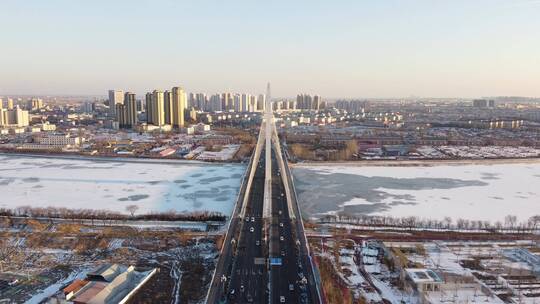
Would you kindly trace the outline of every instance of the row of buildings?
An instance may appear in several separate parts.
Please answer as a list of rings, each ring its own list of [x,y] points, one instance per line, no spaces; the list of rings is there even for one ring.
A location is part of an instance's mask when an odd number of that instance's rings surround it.
[[[168,91],[156,90],[146,93],[144,103],[136,98],[135,94],[130,92],[125,93],[121,90],[109,90],[109,107],[110,113],[118,123],[120,128],[133,128],[139,124],[139,113],[146,113],[143,117],[148,125],[159,127],[169,126],[180,129],[185,127],[185,118],[190,111],[209,112],[245,112],[249,113],[264,112],[266,103],[266,97],[263,93],[257,96],[252,94],[222,93],[209,96],[204,93],[192,93],[188,94],[180,87],[175,87]],[[326,108],[320,95],[299,94],[296,100],[282,100],[273,102],[272,106],[274,111],[291,110],[318,110]],[[88,103],[83,106],[86,113],[94,111],[93,104]]]
[[[326,106],[322,100],[321,96],[317,95],[312,96],[308,94],[299,94],[298,96],[297,94],[295,109],[304,110],[317,110],[322,109]]]
[[[496,107],[496,105],[495,100],[477,99],[476,99],[472,101],[472,103],[473,107],[482,108],[488,108],[486,107],[492,108]]]
[[[0,109],[4,108],[9,110],[13,110],[17,106],[25,110],[31,111],[38,110],[39,110],[45,107],[43,100],[40,98],[32,98],[25,100],[22,99],[16,100],[14,102],[13,98],[7,98],[5,102],[1,97],[0,99]]]
[[[265,95],[256,96],[249,94],[234,94],[228,93],[216,94],[209,97],[203,93],[189,93],[189,99],[182,87],[174,87],[169,91],[154,90],[145,94],[144,106],[141,100],[137,100],[135,94],[130,92],[125,93],[120,90],[109,90],[109,104],[110,114],[115,118],[118,123],[120,128],[133,128],[139,124],[139,113],[144,113],[142,118],[146,120],[147,125],[161,128],[167,126],[174,128],[180,129],[185,127],[185,119],[187,115],[192,116],[192,111],[216,112],[226,112],[230,111],[239,112],[259,112],[264,110],[265,100]],[[93,104],[87,103],[84,106],[84,112],[93,112]]]
[[[188,106],[201,111],[210,112],[228,111],[241,112],[264,112],[266,103],[266,95],[262,94],[258,95],[259,96],[244,93],[240,94],[226,93],[216,94],[209,97],[203,93],[189,93]],[[325,103],[319,95],[299,94],[296,100],[277,100],[272,102],[273,110],[277,111],[282,110],[319,110],[325,108]]]
[[[170,125],[175,128],[182,128],[185,126],[184,117],[186,108],[187,110],[186,93],[181,87],[174,87],[169,91],[154,90],[145,94],[145,103],[146,123],[159,127]],[[138,112],[142,112],[142,105],[136,98],[135,94],[131,92],[124,92],[120,90],[109,90],[109,106],[110,112],[116,119],[120,128],[133,128],[139,124]]]
[[[343,110],[350,113],[360,113],[365,111],[366,106],[367,102],[366,101],[358,100],[337,100],[334,105],[335,109]]]
[[[263,94],[258,95],[258,96],[246,93],[239,94],[237,93],[226,93],[216,94],[209,96],[204,93],[189,93],[188,107],[196,108],[198,110],[206,112],[234,111],[237,112],[264,112],[266,96]]]

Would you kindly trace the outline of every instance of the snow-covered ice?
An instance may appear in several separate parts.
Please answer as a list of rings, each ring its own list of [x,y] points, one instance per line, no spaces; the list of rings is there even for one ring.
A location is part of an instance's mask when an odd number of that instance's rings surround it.
[[[245,169],[245,165],[233,164],[213,164],[197,162],[189,162],[167,163],[107,160],[87,160],[0,155],[0,208],[15,208],[21,206],[44,207],[50,206],[77,209],[101,209],[127,213],[126,206],[136,204],[139,208],[136,213],[140,214],[155,211],[216,211],[230,216]]]
[[[514,215],[521,221],[527,220],[531,215],[540,214],[540,162],[528,163],[478,165],[451,165],[387,167],[381,166],[312,165],[308,164],[296,165],[293,170],[297,190],[303,211],[312,216],[342,211],[349,213],[403,217],[414,216],[441,220],[448,216],[454,219],[462,218],[472,220],[499,221],[504,222],[505,216]]]

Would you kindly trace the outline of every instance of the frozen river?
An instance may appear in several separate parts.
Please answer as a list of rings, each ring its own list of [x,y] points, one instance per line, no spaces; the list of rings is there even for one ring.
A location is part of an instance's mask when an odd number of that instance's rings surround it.
[[[138,214],[154,211],[201,211],[205,210],[220,212],[226,215],[231,214],[245,169],[245,165],[233,164],[215,164],[195,162],[168,163],[146,162],[135,162],[50,158],[27,156],[14,156],[0,155],[0,208],[15,208],[19,206],[45,207],[50,206],[78,209],[104,209],[126,213],[125,206],[134,204],[139,207]]]
[[[540,215],[540,162],[528,163],[480,165],[445,165],[410,167],[358,166],[335,165],[331,166],[302,164],[293,168],[295,183],[302,209],[307,215],[315,217],[325,214],[340,212],[348,214],[387,215],[397,217],[417,216],[423,218],[442,219],[447,216],[456,219],[460,218],[475,220],[504,221],[505,215],[515,215],[521,222],[533,215]]]

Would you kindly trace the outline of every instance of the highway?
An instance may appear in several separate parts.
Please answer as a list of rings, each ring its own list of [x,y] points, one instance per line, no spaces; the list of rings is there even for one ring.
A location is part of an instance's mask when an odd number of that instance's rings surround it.
[[[311,259],[291,174],[279,141],[272,112],[267,111],[259,132],[257,144],[244,178],[236,205],[234,209],[216,268],[205,303],[299,303],[303,304],[321,303],[318,276]]]
[[[309,294],[309,303],[321,303],[320,282],[320,278],[310,254],[309,247],[305,232],[300,209],[297,201],[297,197],[294,185],[294,180],[287,162],[284,159],[284,174],[287,176],[288,186],[290,193],[289,204],[292,208],[292,212],[294,212],[296,220],[293,220],[292,223],[298,236],[299,246],[298,246],[300,261],[303,270],[303,274],[307,280],[307,285],[306,287]],[[282,154],[287,155],[285,149]]]
[[[285,190],[276,158],[276,153],[273,151],[272,156],[272,217],[271,226],[273,238],[271,241],[270,254],[270,258],[276,258],[281,259],[281,265],[277,265],[271,266],[271,303],[304,303],[313,303],[309,298],[309,293],[307,293],[305,280],[302,280],[304,272],[298,248],[299,243],[296,231],[290,217]]]
[[[228,300],[227,303],[266,303],[267,292],[266,247],[264,237],[264,223],[262,218],[265,175],[265,158],[263,153],[257,166],[251,188],[248,203],[245,209],[245,217],[238,223],[241,225],[240,234],[235,257],[230,274],[230,278],[226,288]]]

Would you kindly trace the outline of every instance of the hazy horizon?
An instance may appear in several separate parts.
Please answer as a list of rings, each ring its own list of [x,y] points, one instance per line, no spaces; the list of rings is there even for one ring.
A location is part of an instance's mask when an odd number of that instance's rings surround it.
[[[451,97],[437,96],[405,96],[401,97],[397,96],[379,97],[353,96],[336,97],[330,96],[320,96],[326,101],[349,100],[383,101],[397,100],[410,101],[426,100],[441,101],[448,101],[452,100],[459,101],[469,101],[475,99],[525,99],[538,100],[540,97],[530,96],[483,96],[465,97],[455,96]],[[69,98],[88,98],[107,99],[108,97],[107,92],[100,94],[42,94],[38,93],[34,94],[0,94],[0,98]],[[187,93],[206,93],[208,97],[213,94],[219,94],[227,92],[232,93],[263,94],[265,92],[253,91],[249,92],[232,90],[219,92],[204,92],[200,91],[194,92],[187,90]],[[144,99],[144,95],[148,92],[136,92],[124,90],[124,92],[131,92],[136,94],[137,99]],[[295,99],[297,96],[273,96],[272,99]],[[163,91],[171,88],[155,88]],[[298,92],[308,94],[310,92]],[[113,88],[115,89],[122,90],[122,88]],[[151,91],[155,89],[148,89]]]
[[[0,95],[105,95],[108,89],[121,89],[139,94],[157,88],[166,89],[180,84],[190,92],[232,92],[264,93],[266,82],[271,81],[274,96],[291,97],[302,92],[321,95],[327,98],[406,98],[411,96],[441,98],[475,98],[485,96],[540,96],[540,42],[537,31],[540,26],[540,0],[421,1],[296,1],[292,3],[285,1],[260,2],[242,1],[118,1],[111,3],[104,1],[80,2],[64,0],[48,1],[8,1],[0,3],[0,26],[6,29],[0,54]]]

